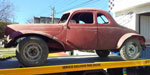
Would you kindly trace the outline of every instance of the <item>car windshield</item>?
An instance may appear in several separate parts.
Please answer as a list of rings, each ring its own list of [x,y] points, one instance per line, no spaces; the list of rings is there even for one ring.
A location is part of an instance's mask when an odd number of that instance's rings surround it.
[[[60,20],[59,23],[65,23],[67,20],[70,14],[71,13],[67,13],[63,15]]]

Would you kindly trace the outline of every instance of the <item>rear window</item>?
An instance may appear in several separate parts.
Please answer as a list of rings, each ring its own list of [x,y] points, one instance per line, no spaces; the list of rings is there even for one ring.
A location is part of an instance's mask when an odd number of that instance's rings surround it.
[[[109,23],[108,19],[103,15],[102,14],[98,14],[97,16],[97,20],[98,24],[105,24]]]

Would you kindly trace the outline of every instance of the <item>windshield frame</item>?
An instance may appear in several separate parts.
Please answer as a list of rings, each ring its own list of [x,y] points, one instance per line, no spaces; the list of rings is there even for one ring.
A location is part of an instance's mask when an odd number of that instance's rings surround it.
[[[67,22],[69,18],[71,13],[64,13],[60,19],[58,23],[59,24],[63,24]],[[61,22],[62,18],[63,19],[65,15],[68,15],[64,22]]]

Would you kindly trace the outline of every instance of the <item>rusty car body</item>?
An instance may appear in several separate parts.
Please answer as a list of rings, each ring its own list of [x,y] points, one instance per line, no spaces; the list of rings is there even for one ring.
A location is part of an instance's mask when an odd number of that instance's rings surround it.
[[[112,51],[119,52],[127,40],[131,40],[132,42],[136,41],[140,47],[137,47],[140,49],[144,48],[145,44],[145,40],[143,36],[140,35],[136,32],[135,31],[128,28],[122,26],[117,23],[108,12],[104,11],[105,10],[97,9],[84,8],[80,9],[76,9],[65,12],[58,24],[20,24],[8,25],[6,28],[5,34],[5,38],[6,38],[4,46],[7,47],[16,47],[17,45],[20,47],[19,43],[29,37],[33,37],[39,38],[43,40],[47,46],[46,46],[48,50],[47,52],[56,52],[60,51],[77,50],[96,50],[98,54],[100,57],[104,57],[109,55],[108,51]],[[20,49],[22,48],[18,48],[17,53],[17,57],[20,61],[22,63],[27,66],[38,66],[34,65],[36,61],[29,61],[25,63],[23,63],[29,58],[29,54],[30,56],[34,55],[33,51],[34,52],[38,52],[33,50],[35,49],[39,49],[40,44],[36,47],[35,45],[32,50],[32,48],[27,48],[31,50],[26,50],[31,53],[26,53],[26,52],[23,54]],[[123,59],[128,60],[136,59],[138,58],[141,50],[136,53],[140,52],[139,53],[139,55],[135,58],[129,58],[128,53],[124,56],[124,54],[122,55]],[[129,47],[131,47],[135,49],[136,47],[134,48],[134,45],[130,46],[130,44],[129,43]],[[41,64],[37,64],[39,65],[43,64],[45,62],[38,62],[41,63]],[[28,57],[23,59],[23,55]],[[31,64],[27,63],[29,62],[34,62]],[[31,38],[27,40],[29,41],[32,40]],[[100,54],[99,50],[103,52]],[[46,61],[46,58],[45,60],[42,61]],[[25,60],[25,61],[21,61],[23,60]],[[107,55],[102,55],[105,54]],[[47,57],[46,55],[45,58]]]

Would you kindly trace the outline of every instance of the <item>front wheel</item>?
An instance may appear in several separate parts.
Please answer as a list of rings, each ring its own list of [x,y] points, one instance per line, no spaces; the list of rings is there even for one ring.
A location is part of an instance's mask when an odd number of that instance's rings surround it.
[[[127,40],[126,40],[122,47],[121,46],[120,53],[121,57],[125,60],[134,60],[139,58],[140,57],[142,48],[139,42],[140,41],[135,40],[137,39],[131,38]]]
[[[20,63],[24,65],[25,66],[39,66],[44,64],[47,59],[48,55],[48,47],[44,40],[41,39],[37,37],[28,37],[19,42],[19,44],[17,46],[16,56]]]

